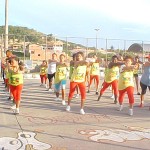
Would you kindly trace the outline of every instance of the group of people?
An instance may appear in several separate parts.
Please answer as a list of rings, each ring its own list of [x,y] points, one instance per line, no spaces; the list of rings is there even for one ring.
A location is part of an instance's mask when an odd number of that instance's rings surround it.
[[[45,86],[49,91],[53,91],[52,86],[54,83],[54,91],[56,95],[55,101],[62,100],[62,105],[66,105],[66,84],[68,79],[67,77],[69,72],[70,83],[66,111],[71,111],[71,101],[74,95],[77,99],[80,95],[81,99],[80,114],[85,114],[84,108],[84,104],[86,99],[86,93],[89,93],[93,80],[95,84],[95,93],[97,96],[97,101],[99,101],[107,88],[111,87],[114,98],[114,104],[119,103],[119,111],[123,110],[123,101],[126,92],[129,100],[129,115],[133,116],[134,94],[134,77],[136,82],[137,95],[141,95],[141,100],[140,107],[144,107],[144,96],[146,92],[147,86],[150,91],[150,54],[147,58],[147,61],[144,63],[140,61],[138,55],[134,59],[130,56],[126,56],[122,59],[115,55],[112,58],[110,62],[105,64],[105,73],[104,80],[101,87],[100,91],[98,91],[100,87],[100,71],[99,69],[101,64],[101,60],[95,55],[90,58],[85,58],[83,52],[78,52],[73,55],[73,59],[70,61],[67,59],[65,54],[60,54],[59,56],[55,53],[52,54],[52,57],[48,61],[44,60],[40,66],[40,70],[41,86]],[[15,109],[15,113],[18,114],[19,112],[19,106],[21,97],[21,93],[23,85],[23,65],[21,64],[16,56],[10,56],[10,51],[6,51],[6,56],[4,68],[5,72],[5,83],[8,91],[10,91],[10,98],[13,97],[15,104],[11,109]],[[139,82],[138,71],[141,64],[144,71],[140,80],[141,94],[139,90]],[[47,86],[47,80],[48,79],[49,83]],[[60,92],[62,96],[60,100]],[[76,95],[74,94],[76,90]]]

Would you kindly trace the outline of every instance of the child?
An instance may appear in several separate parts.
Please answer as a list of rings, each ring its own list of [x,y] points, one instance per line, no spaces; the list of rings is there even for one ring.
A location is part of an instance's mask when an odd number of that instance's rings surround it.
[[[57,54],[55,53],[52,54],[52,59],[49,59],[48,62],[48,72],[47,70],[48,74],[49,86],[48,91],[52,92],[52,86],[53,78],[55,77],[56,67],[56,63],[58,62],[57,58]]]
[[[76,54],[77,53],[73,54],[73,60],[70,61],[70,68],[69,79],[71,79],[72,73],[73,75],[74,67],[74,63],[76,60]],[[76,90],[77,94],[73,97],[78,98],[79,96],[79,91],[78,86],[76,86]]]
[[[19,64],[19,59],[16,57],[12,57],[10,60],[11,64],[11,68],[9,65],[8,68],[10,74],[9,83],[10,87],[10,91],[13,95],[14,100],[15,104],[15,105],[10,108],[14,110],[15,110],[15,114],[19,114],[19,109],[21,97],[21,93],[23,88],[23,65],[21,64]]]
[[[115,54],[112,58],[112,60],[109,64],[105,71],[105,76],[102,89],[100,90],[100,94],[98,98],[98,102],[99,101],[105,90],[110,86],[112,86],[112,90],[114,95],[115,100],[114,101],[115,105],[117,103],[118,91],[118,84],[119,70],[119,66],[123,63],[119,63],[118,60],[118,58]]]
[[[62,54],[60,56],[60,62],[57,63],[56,66],[55,80],[54,81],[55,85],[56,99],[54,100],[59,100],[59,97],[60,87],[62,91],[62,105],[63,105],[67,104],[65,102],[65,92],[66,84],[67,68],[68,65],[65,61],[65,56],[66,55]]]
[[[123,108],[123,101],[126,91],[128,96],[129,102],[129,115],[133,116],[131,115],[133,115],[133,110],[134,98],[133,93],[134,95],[134,87],[133,72],[135,68],[136,70],[137,66],[132,66],[132,57],[128,56],[126,56],[125,59],[125,65],[122,66],[120,70],[119,83],[118,90],[119,88],[119,103],[120,105],[119,110],[120,112]]]
[[[84,110],[83,107],[84,109],[84,104],[86,96],[86,87],[85,83],[86,69],[88,64],[87,63],[84,59],[83,61],[84,57],[82,52],[78,52],[76,55],[76,61],[74,63],[74,69],[73,73],[71,77],[70,84],[70,88],[68,100],[68,106],[66,107],[66,111],[70,111],[71,108],[70,107],[71,100],[74,94],[76,87],[78,86],[80,91],[81,97],[81,105],[80,114],[85,114]]]
[[[98,56],[94,55],[93,58],[92,62],[93,61],[92,63],[91,61],[89,65],[91,66],[90,69],[90,80],[87,93],[91,92],[90,91],[90,87],[94,79],[95,82],[96,80],[96,95],[98,95],[98,90],[100,78],[100,69],[99,71],[100,64],[100,60],[96,57]]]
[[[40,71],[41,85],[39,86],[43,86],[45,84],[46,89],[47,87],[47,83],[46,85],[47,77],[47,62],[48,61],[44,60],[41,65],[40,67]]]
[[[139,88],[139,76],[138,75],[140,64],[144,64],[139,60],[139,58],[137,55],[134,60],[133,65],[137,65],[137,69],[135,69],[133,74],[134,74],[135,81],[136,83],[137,95],[140,95]]]

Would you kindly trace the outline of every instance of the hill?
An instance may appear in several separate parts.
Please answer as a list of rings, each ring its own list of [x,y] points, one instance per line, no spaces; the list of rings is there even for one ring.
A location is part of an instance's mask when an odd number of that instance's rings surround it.
[[[43,44],[45,43],[45,37],[44,39],[45,34],[41,32],[35,31],[37,30],[26,28],[28,27],[16,26],[11,26],[10,24],[9,29],[9,41],[17,43],[23,42],[24,40],[24,36],[26,36],[26,42],[36,43]],[[74,47],[78,47],[76,46],[80,47],[85,48],[85,46],[71,42],[68,41],[68,45],[68,49],[72,49]],[[55,39],[53,35],[54,34],[47,34],[47,40],[48,42],[53,40]],[[5,33],[5,31],[4,26],[0,26],[0,35]],[[62,41],[64,44],[64,49],[66,49],[67,48],[66,45],[66,41],[60,39],[56,39]]]

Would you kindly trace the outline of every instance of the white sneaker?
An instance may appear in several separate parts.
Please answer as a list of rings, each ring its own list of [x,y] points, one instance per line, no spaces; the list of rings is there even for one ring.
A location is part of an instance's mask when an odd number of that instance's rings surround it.
[[[120,105],[118,110],[121,111],[123,110],[123,105]]]
[[[50,87],[48,90],[49,92],[53,92],[53,91]]]
[[[15,110],[16,109],[16,105],[12,105],[14,106],[10,107],[10,109]]]
[[[68,111],[69,112],[71,108],[69,105],[66,107],[66,111]]]
[[[133,109],[129,109],[129,115],[132,116],[133,114]]]
[[[47,84],[45,84],[45,88],[48,88]]]
[[[59,97],[57,97],[53,100],[57,101],[60,101]]]
[[[62,100],[62,105],[66,105],[66,104],[65,100]]]
[[[114,95],[113,94],[110,98],[114,99]]]
[[[84,109],[80,109],[80,114],[84,115],[85,114]]]
[[[16,108],[15,113],[15,114],[19,114],[19,108]]]
[[[79,98],[79,94],[77,94],[76,93],[75,98]]]

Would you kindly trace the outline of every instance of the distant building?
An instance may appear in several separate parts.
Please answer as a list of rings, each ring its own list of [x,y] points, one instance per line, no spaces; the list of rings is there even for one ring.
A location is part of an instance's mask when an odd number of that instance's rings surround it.
[[[131,45],[128,49],[128,51],[137,53],[141,53],[144,49],[144,52],[150,52],[150,44],[142,44],[144,45],[141,44],[135,43]]]
[[[47,43],[47,50],[53,51],[57,53],[61,53],[63,50],[63,42],[61,41],[51,41]],[[46,49],[46,45],[43,45],[43,49]]]
[[[50,44],[50,41],[47,45],[47,50],[45,45],[35,44],[28,44],[26,48],[26,54],[29,55],[30,55],[30,60],[41,60],[39,61],[43,60],[47,59],[46,60],[51,58],[51,54],[55,52],[56,53],[62,53],[63,49],[63,42],[59,41],[55,42],[57,43],[53,42],[55,43],[51,42]]]

